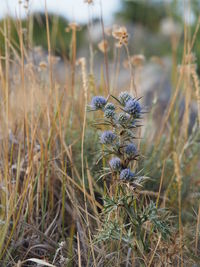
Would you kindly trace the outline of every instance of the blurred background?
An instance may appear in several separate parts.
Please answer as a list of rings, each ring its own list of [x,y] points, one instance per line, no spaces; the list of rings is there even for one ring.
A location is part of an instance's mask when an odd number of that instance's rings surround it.
[[[145,60],[142,68],[136,68],[135,73],[140,95],[145,95],[147,104],[151,103],[154,97],[152,91],[156,92],[159,91],[159,100],[165,105],[166,100],[169,100],[171,88],[176,81],[176,66],[181,63],[184,46],[184,21],[190,28],[189,37],[194,30],[197,23],[200,6],[200,0],[195,0],[191,1],[173,0],[159,1],[161,0],[109,0],[93,1],[93,3],[88,5],[83,0],[65,1],[61,0],[53,1],[49,0],[45,1],[25,0],[21,1],[17,0],[3,0],[1,3],[0,18],[2,19],[0,26],[2,27],[4,17],[11,17],[9,29],[9,34],[15,48],[19,50],[19,37],[17,32],[16,21],[21,17],[24,30],[24,36],[28,41],[27,45],[31,47],[32,56],[37,64],[42,61],[47,61],[48,47],[46,33],[45,8],[48,12],[51,49],[51,53],[58,57],[55,72],[56,78],[60,83],[65,84],[67,67],[63,60],[70,60],[71,55],[70,48],[72,37],[72,31],[66,29],[72,21],[77,23],[76,38],[76,58],[83,56],[87,58],[91,55],[91,46],[94,64],[90,69],[95,75],[98,82],[100,79],[100,74],[104,64],[104,58],[98,46],[104,37],[108,43],[107,53],[109,60],[109,72],[112,72],[115,59],[117,53],[112,45],[112,29],[113,25],[125,25],[129,34],[129,47],[131,56],[136,54],[140,54],[144,56]],[[111,84],[111,86],[125,88],[128,84],[129,74],[127,70],[127,60],[125,60],[125,51],[122,51],[120,58],[120,70],[118,74],[117,85]],[[200,70],[198,63],[200,59],[200,47],[196,41],[194,47],[198,74]],[[0,36],[0,47],[2,56],[5,52],[4,39],[3,33]],[[103,33],[101,20],[102,18],[105,33]]]

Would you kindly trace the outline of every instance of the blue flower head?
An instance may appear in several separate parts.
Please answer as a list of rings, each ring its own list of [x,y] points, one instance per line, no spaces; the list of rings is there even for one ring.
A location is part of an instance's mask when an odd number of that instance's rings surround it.
[[[137,149],[135,145],[131,143],[132,144],[128,144],[125,148],[125,154],[126,154],[128,158],[130,158],[134,157],[137,153]]]
[[[112,170],[117,171],[121,170],[121,166],[122,167],[120,158],[116,157],[112,158],[109,162],[110,166]]]
[[[140,118],[141,111],[142,109],[139,102],[136,100],[132,100],[134,99],[130,100],[126,103],[124,110],[129,114],[135,117],[136,118]]]
[[[90,106],[93,110],[96,110],[103,109],[106,104],[107,100],[102,96],[94,96],[92,99]]]
[[[101,136],[100,139],[101,143],[104,144],[112,144],[115,140],[117,136],[111,131],[104,131]]]
[[[132,172],[131,172],[129,168],[125,168],[127,169],[123,169],[120,174],[120,179],[123,180],[130,181],[133,177],[134,179],[135,174]]]
[[[115,116],[115,105],[112,103],[107,103],[104,109],[104,117],[106,118],[113,119]]]
[[[127,92],[121,92],[119,96],[120,103],[125,106],[128,101],[133,99],[131,95]]]
[[[114,110],[109,109],[105,109],[104,112],[104,117],[109,119],[113,119],[115,116],[116,115]]]
[[[130,117],[130,115],[126,113],[122,112],[123,113],[119,113],[118,118],[118,122],[121,124],[125,124],[129,121]]]
[[[109,102],[109,103],[106,104],[105,109],[106,110],[113,110],[114,112],[115,108],[115,105],[114,104]]]

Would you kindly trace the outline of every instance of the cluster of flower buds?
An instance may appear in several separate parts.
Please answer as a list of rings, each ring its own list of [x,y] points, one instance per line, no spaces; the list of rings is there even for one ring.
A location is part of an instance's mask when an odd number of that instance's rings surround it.
[[[109,161],[109,166],[112,172],[118,175],[119,179],[123,181],[130,182],[134,180],[135,174],[130,170],[129,166],[131,161],[136,160],[139,155],[138,154],[137,148],[133,141],[134,138],[133,129],[137,127],[137,121],[141,118],[143,111],[138,99],[134,98],[127,92],[121,92],[118,98],[111,96],[105,98],[102,96],[97,96],[93,97],[91,103],[89,107],[91,111],[95,111],[100,110],[104,113],[104,125],[108,125],[111,129],[102,132],[100,136],[100,143],[104,145],[104,149],[107,149],[108,155],[114,155],[114,157],[111,157]],[[107,101],[111,97],[118,102],[115,104]]]

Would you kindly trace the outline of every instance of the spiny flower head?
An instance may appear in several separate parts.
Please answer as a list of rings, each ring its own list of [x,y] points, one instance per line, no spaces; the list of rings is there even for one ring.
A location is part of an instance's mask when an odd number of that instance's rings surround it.
[[[130,118],[130,115],[126,113],[122,112],[118,114],[118,121],[120,124],[124,124],[128,122]]]
[[[104,144],[112,144],[115,140],[117,136],[111,131],[104,131],[101,136],[100,139],[101,143]]]
[[[119,96],[120,103],[125,106],[128,101],[133,99],[131,95],[127,92],[121,92]]]
[[[104,117],[109,119],[113,119],[115,116],[116,115],[114,110],[108,109],[107,108],[104,112]]]
[[[130,181],[133,177],[134,179],[135,174],[132,172],[131,171],[129,168],[125,168],[127,169],[123,169],[120,174],[120,179],[123,180]]]
[[[110,166],[112,170],[117,171],[121,170],[122,165],[121,162],[120,158],[116,157],[112,158],[109,162]]]
[[[132,143],[128,144],[125,148],[125,154],[126,154],[128,158],[132,158],[133,157],[137,154],[137,150],[136,146]]]
[[[126,103],[124,110],[129,114],[135,117],[136,118],[140,118],[141,111],[142,109],[139,102],[136,100],[132,99],[127,102]]]
[[[115,105],[112,103],[107,103],[104,109],[104,117],[106,118],[113,119],[114,118],[116,114],[115,113]]]
[[[105,109],[105,110],[109,110],[107,109],[111,110],[115,110],[115,105],[114,104],[109,102],[109,103],[106,104]]]
[[[90,106],[93,110],[96,110],[103,109],[107,102],[107,100],[102,96],[94,96],[92,99]]]

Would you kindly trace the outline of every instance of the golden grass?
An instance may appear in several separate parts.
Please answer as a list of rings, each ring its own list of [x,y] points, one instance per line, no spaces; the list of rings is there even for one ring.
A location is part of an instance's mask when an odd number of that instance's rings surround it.
[[[4,28],[0,30],[4,37],[5,43],[5,56],[0,55],[0,94],[2,100],[0,106],[0,132],[1,152],[0,161],[1,165],[0,176],[0,256],[3,266],[26,266],[28,259],[42,257],[40,264],[45,256],[49,263],[54,261],[59,266],[104,266],[103,258],[105,257],[108,265],[116,264],[120,265],[124,256],[123,249],[119,243],[119,251],[115,252],[115,244],[113,243],[108,254],[108,246],[97,246],[94,242],[94,235],[101,224],[99,212],[102,208],[102,203],[98,200],[97,193],[101,198],[106,187],[102,188],[93,177],[92,168],[89,164],[88,146],[96,146],[92,140],[86,145],[87,130],[89,125],[86,110],[86,105],[93,94],[103,94],[107,96],[109,91],[115,93],[119,68],[120,49],[116,48],[115,67],[112,83],[110,81],[111,76],[108,72],[108,60],[107,51],[104,51],[104,58],[106,74],[102,79],[100,86],[94,83],[94,76],[87,73],[87,62],[85,58],[81,58],[78,62],[80,66],[76,66],[76,26],[71,27],[72,33],[70,72],[66,74],[66,82],[64,86],[57,83],[54,78],[49,26],[48,13],[45,9],[49,61],[46,66],[38,71],[39,67],[30,62],[29,53],[32,49],[32,36],[29,34],[29,48],[24,41],[24,35],[20,19],[16,22],[19,38],[18,52],[9,32],[9,19],[4,19]],[[164,132],[169,143],[162,149],[166,151],[160,160],[162,168],[158,192],[144,191],[145,198],[154,197],[158,207],[162,199],[165,207],[173,186],[178,188],[177,193],[178,205],[174,204],[179,211],[179,242],[174,235],[174,241],[170,243],[171,255],[170,261],[180,254],[180,266],[183,266],[185,258],[183,249],[184,229],[181,215],[182,211],[181,187],[182,183],[180,166],[183,161],[183,154],[188,144],[190,136],[188,131],[191,100],[197,102],[198,110],[198,119],[200,124],[200,92],[199,79],[193,62],[186,59],[190,58],[200,23],[198,23],[191,42],[188,36],[188,29],[185,25],[184,53],[177,82],[171,100],[162,120],[162,125],[158,128],[159,134],[152,140],[155,144],[151,157],[156,154]],[[140,250],[145,266],[162,266],[155,254],[160,255],[160,262],[168,261],[165,251],[169,245],[162,242],[160,236],[156,241],[152,236],[152,251],[148,254]],[[176,110],[176,103],[179,93],[185,97],[185,109],[178,133],[175,132],[173,121]],[[131,78],[130,88],[137,95],[141,95],[136,87],[133,68],[127,44],[125,44]],[[196,217],[195,255],[199,256],[199,232],[200,208]],[[166,162],[172,154],[175,172],[167,178]],[[188,168],[188,173],[192,175],[194,165],[199,163],[198,156],[193,159]],[[129,262],[134,266],[135,254],[125,255]],[[162,189],[165,180],[170,178],[170,182],[164,193]],[[63,239],[66,243],[66,247],[58,247]],[[101,20],[104,43],[105,39],[103,20]],[[30,33],[32,25],[30,21],[28,28]],[[151,143],[146,142],[146,147],[150,147]],[[136,249],[141,249],[139,243]],[[66,263],[61,264],[61,259]]]

